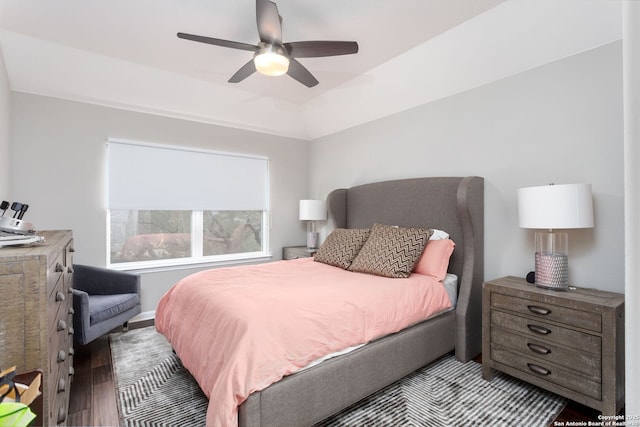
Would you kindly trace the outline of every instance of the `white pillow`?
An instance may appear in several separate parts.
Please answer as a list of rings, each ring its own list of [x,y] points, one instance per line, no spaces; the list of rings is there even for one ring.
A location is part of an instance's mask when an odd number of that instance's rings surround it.
[[[432,229],[433,233],[429,239],[430,240],[436,240],[449,239],[450,235],[446,232],[442,230],[436,229]]]

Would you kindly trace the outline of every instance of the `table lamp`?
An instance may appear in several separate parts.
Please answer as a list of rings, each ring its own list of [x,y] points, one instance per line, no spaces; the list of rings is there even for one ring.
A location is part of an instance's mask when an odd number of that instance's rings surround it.
[[[594,227],[592,193],[590,184],[575,184],[557,185],[551,185],[522,188],[518,189],[518,205],[519,227],[524,228],[547,230],[535,232],[535,284],[539,287],[558,290],[567,290],[569,286],[568,259],[568,234],[564,232],[558,232],[553,230],[562,229],[589,228]]]
[[[300,200],[299,209],[299,219],[308,221],[307,224],[307,248],[312,249],[318,247],[318,233],[315,228],[315,221],[320,220],[325,220],[327,217],[326,209],[324,200]]]

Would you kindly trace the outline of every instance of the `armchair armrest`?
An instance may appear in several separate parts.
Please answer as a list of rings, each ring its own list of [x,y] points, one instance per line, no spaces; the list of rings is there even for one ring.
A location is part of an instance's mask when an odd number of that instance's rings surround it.
[[[80,342],[86,342],[86,339],[90,325],[89,295],[84,291],[73,288],[72,294],[73,292],[73,311],[74,309],[73,319],[74,335],[78,335]]]
[[[73,265],[73,289],[81,290],[92,295],[105,295],[127,293],[140,293],[140,275],[98,267],[76,264]]]

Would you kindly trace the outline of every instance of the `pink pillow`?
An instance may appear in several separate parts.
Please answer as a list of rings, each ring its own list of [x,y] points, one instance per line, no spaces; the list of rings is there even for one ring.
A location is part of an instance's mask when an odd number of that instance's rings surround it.
[[[440,240],[430,240],[426,246],[421,256],[415,266],[413,271],[416,273],[431,276],[439,281],[443,280],[447,273],[450,257],[454,250],[455,244],[452,239],[442,239]]]

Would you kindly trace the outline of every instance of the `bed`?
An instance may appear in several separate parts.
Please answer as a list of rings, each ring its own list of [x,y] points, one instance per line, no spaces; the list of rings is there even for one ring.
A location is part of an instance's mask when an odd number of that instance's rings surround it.
[[[458,278],[457,306],[400,330],[374,339],[346,353],[282,377],[269,385],[261,384],[255,391],[239,400],[241,404],[237,408],[237,425],[242,426],[311,426],[449,352],[455,352],[456,359],[466,362],[481,352],[481,289],[483,277],[484,217],[484,180],[479,177],[433,177],[388,181],[361,185],[347,189],[334,190],[327,198],[328,211],[336,229],[373,229],[376,224],[446,230],[455,244],[455,250],[449,261],[448,272]],[[191,346],[208,334],[206,326],[184,326],[181,322],[185,316],[170,305],[166,294],[156,312],[156,326],[169,340],[179,356],[208,396],[202,372],[207,372],[209,360],[194,359]],[[286,264],[292,269],[317,268],[319,263],[308,260],[295,263],[280,260],[280,269]],[[237,268],[224,270],[230,275],[237,274]],[[254,353],[260,353],[260,348],[254,348]],[[244,300],[255,298],[253,293]],[[378,280],[371,276],[371,284]],[[260,305],[250,305],[258,310]],[[210,334],[219,334],[218,329]]]

